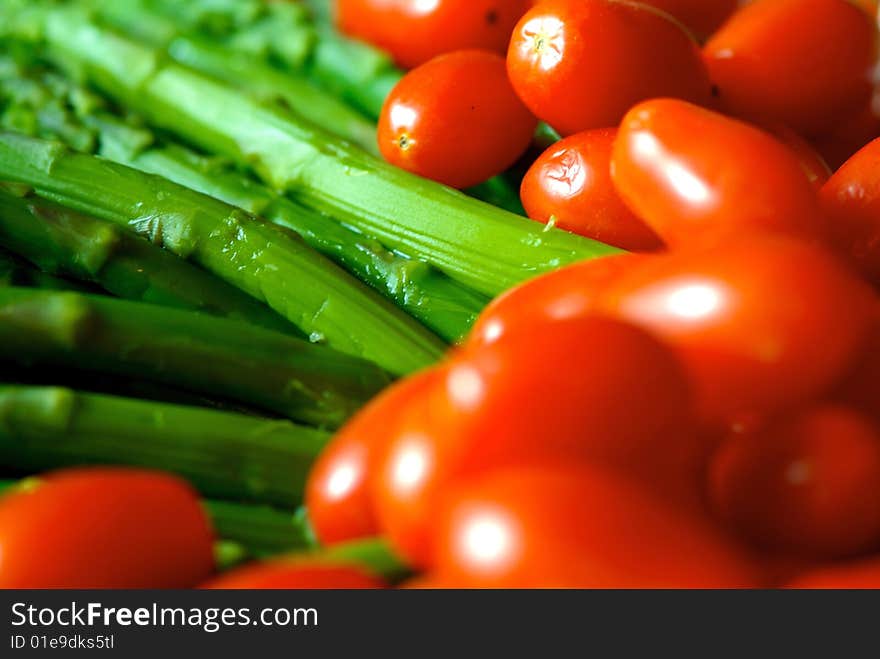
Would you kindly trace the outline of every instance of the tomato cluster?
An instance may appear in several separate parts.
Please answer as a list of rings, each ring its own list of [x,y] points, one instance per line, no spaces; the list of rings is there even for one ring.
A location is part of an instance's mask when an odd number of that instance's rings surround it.
[[[306,499],[317,534],[326,543],[381,534],[422,574],[412,587],[821,587],[880,586],[880,299],[880,138],[880,120],[872,112],[878,41],[875,1],[825,0],[680,1],[539,0],[517,8],[519,22],[510,28],[505,68],[498,53],[498,41],[452,43],[449,25],[422,15],[422,29],[436,28],[435,52],[413,59],[391,47],[399,62],[418,64],[390,96],[380,121],[380,145],[387,159],[414,172],[463,188],[499,173],[526,150],[534,116],[566,136],[533,162],[521,185],[522,203],[532,219],[634,252],[573,265],[525,283],[491,302],[467,338],[442,364],[394,385],[339,433],[312,472]],[[455,7],[461,24],[469,26],[486,3],[436,3]],[[349,2],[383,17],[384,8],[417,5],[417,3]]]

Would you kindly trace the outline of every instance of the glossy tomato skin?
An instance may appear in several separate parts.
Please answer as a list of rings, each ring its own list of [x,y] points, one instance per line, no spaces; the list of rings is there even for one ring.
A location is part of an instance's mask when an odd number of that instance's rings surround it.
[[[731,113],[748,118],[779,121],[806,135],[814,135],[830,128],[840,119],[865,103],[871,96],[871,74],[877,50],[876,26],[869,16],[848,0],[757,0],[739,10],[706,44],[704,51],[712,79],[719,89],[721,105]]]
[[[880,167],[880,139],[876,139],[859,151],[838,170],[822,189],[821,198],[824,210],[830,221],[829,228],[834,239],[847,253],[865,276],[875,283],[880,283]]]
[[[880,559],[873,558],[831,565],[806,572],[788,584],[788,588],[821,590],[828,589],[837,590],[841,589],[850,590],[868,589],[873,590],[880,589]]]
[[[698,467],[704,457],[704,445],[693,433],[689,382],[676,358],[659,341],[639,329],[608,318],[582,317],[563,321],[534,323],[491,344],[463,349],[443,367],[443,380],[422,403],[410,408],[410,422],[385,444],[375,482],[375,500],[383,528],[398,551],[416,566],[431,566],[432,556],[427,526],[435,511],[436,498],[450,480],[508,464],[533,463],[552,459],[597,461],[649,485],[662,497],[690,503],[696,498]]]
[[[404,68],[413,68],[439,55],[463,49],[482,49],[502,54],[506,52],[512,29],[531,4],[531,0],[439,0],[429,3],[417,0],[336,0],[336,21],[342,32],[369,42],[391,53],[397,63]]]
[[[645,4],[655,7],[668,13],[685,25],[697,38],[701,40],[711,35],[731,16],[738,6],[737,0],[639,0]]]
[[[0,498],[0,588],[189,588],[207,578],[214,570],[212,529],[196,495],[185,482],[164,473],[137,469],[111,468],[79,468],[56,472],[41,477],[34,486],[14,491]]]
[[[386,587],[381,581],[355,566],[341,565],[305,560],[286,560],[282,559],[247,565],[228,572],[202,585],[201,588],[230,590],[247,589],[265,590],[286,589],[380,589]]]
[[[591,315],[597,312],[599,296],[606,287],[624,273],[628,272],[649,257],[641,254],[625,253],[578,262],[532,279],[509,290],[493,300],[478,317],[467,339],[467,345],[474,346],[491,344],[524,326]]]
[[[615,126],[630,107],[641,100],[662,96],[681,98],[703,104],[711,101],[711,86],[696,44],[686,30],[666,15],[644,5],[612,0],[543,0],[527,13],[515,28],[508,53],[507,66],[514,88],[530,109],[564,136],[590,129]]]
[[[551,146],[535,161],[524,177],[521,187],[522,203],[530,218],[546,224],[552,221],[557,227],[630,251],[651,251],[663,247],[660,239],[645,223],[632,213],[620,198],[611,180],[610,167],[612,150],[617,131],[613,129],[595,129],[570,136]]]
[[[704,522],[668,506],[634,484],[590,464],[561,466],[523,467],[495,471],[469,481],[460,481],[446,494],[433,527],[437,573],[441,582],[465,583],[472,587],[529,588],[724,588],[755,587],[760,579],[751,561],[735,544]]]
[[[710,472],[710,496],[715,509],[736,528],[758,545],[803,555],[837,558],[880,547],[880,443],[880,434],[870,419],[848,408],[827,405],[815,407],[771,422],[758,431],[730,437],[713,459]]]
[[[678,100],[660,99],[643,103],[633,108],[624,118],[615,144],[612,162],[612,177],[621,198],[671,247],[709,246],[746,233],[771,232],[810,237],[822,235],[824,227],[815,190],[810,184],[797,157],[774,137],[750,125]]]
[[[310,473],[306,488],[305,501],[313,531],[323,545],[379,535],[380,530],[371,499],[369,481],[377,447],[402,411],[429,388],[434,379],[432,372],[425,371],[394,384],[357,413],[334,437],[318,458]]]
[[[873,294],[840,260],[820,247],[781,237],[756,236],[729,241],[726,245],[705,250],[688,250],[653,257],[613,283],[600,301],[604,311],[645,327],[674,347],[692,375],[702,418],[731,421],[747,414],[762,414],[793,406],[830,392],[859,356],[871,330]]]
[[[463,188],[478,184],[508,168],[529,147],[537,122],[515,94],[507,78],[503,57],[493,53],[471,50],[452,53],[438,57],[409,72],[395,87],[386,100],[379,120],[378,141],[381,153],[387,161],[409,171],[454,187]]]
[[[767,126],[767,130],[790,149],[798,159],[802,169],[808,180],[816,190],[820,190],[832,175],[832,171],[825,159],[810,142],[788,127],[781,124]]]

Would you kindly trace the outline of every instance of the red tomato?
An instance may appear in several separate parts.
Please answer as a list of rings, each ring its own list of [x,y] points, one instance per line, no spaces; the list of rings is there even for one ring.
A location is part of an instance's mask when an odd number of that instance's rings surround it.
[[[833,565],[811,571],[800,576],[789,584],[788,588],[805,589],[866,589],[875,590],[880,589],[880,558],[870,558],[865,560]]]
[[[812,135],[830,128],[841,118],[867,102],[871,94],[871,74],[876,55],[877,37],[874,21],[849,0],[756,0],[738,11],[707,43],[704,52],[713,82],[719,87],[722,106],[738,116],[781,122],[804,134]]]
[[[847,117],[840,121],[835,127],[819,136],[812,138],[812,144],[834,171],[841,166],[859,150],[873,140],[880,137],[880,119],[875,112],[872,104],[868,104],[852,116]]]
[[[432,526],[437,559],[436,569],[441,578],[473,587],[684,588],[755,587],[758,582],[757,570],[733,543],[702,522],[665,504],[627,481],[591,465],[561,467],[524,467],[493,472],[471,482],[461,482],[448,493]]]
[[[875,283],[880,284],[880,166],[880,139],[876,139],[858,152],[839,169],[823,188],[821,198],[825,212],[830,219],[830,230],[837,243],[844,248],[862,272]]]
[[[202,585],[201,588],[234,590],[239,589],[379,589],[386,587],[381,581],[355,566],[345,565],[323,564],[315,560],[304,560],[280,559],[267,562],[252,564],[232,570]]]
[[[780,141],[788,147],[795,154],[799,161],[802,169],[808,180],[817,190],[822,188],[831,176],[832,172],[829,166],[820,153],[807,140],[791,129],[781,124],[769,126],[768,130]]]
[[[880,305],[875,304],[875,320],[868,340],[865,347],[856,363],[834,394],[833,399],[856,408],[862,412],[873,417],[876,422],[880,423],[880,313]]]
[[[645,4],[653,6],[667,12],[685,25],[697,37],[702,39],[714,33],[735,10],[738,5],[738,0],[639,0]]]
[[[612,162],[612,178],[624,201],[672,247],[715,244],[747,232],[773,232],[811,236],[819,235],[824,228],[814,188],[810,184],[797,157],[774,137],[752,126],[682,101],[663,99],[642,103],[631,110],[624,119],[615,145]]]
[[[400,66],[410,68],[420,65],[436,56],[457,50],[477,48],[503,54],[507,48],[513,27],[531,4],[529,0],[403,0],[336,0],[336,22],[343,32],[371,43],[390,52]]]
[[[214,569],[213,532],[197,497],[185,482],[162,472],[120,468],[77,468],[43,475],[34,486],[13,491],[0,498],[0,589],[90,588],[188,588],[207,578]]]
[[[666,15],[638,3],[612,0],[544,0],[528,12],[515,28],[508,53],[508,71],[515,90],[534,113],[565,136],[589,129],[614,126],[632,105],[644,99],[662,96],[682,98],[699,103],[710,103],[711,86],[696,44],[686,31]]]
[[[840,557],[880,547],[880,437],[877,428],[861,414],[843,407],[820,406],[771,422],[759,431],[731,437],[716,454],[711,465],[710,496],[716,510],[746,536],[762,546],[786,550],[810,556]]]
[[[781,407],[789,407],[827,392],[850,368],[867,339],[872,320],[872,293],[830,254],[817,247],[781,237],[754,237],[732,241],[723,247],[653,256],[611,285],[601,300],[605,310],[651,330],[674,346],[691,373],[703,415],[709,419],[729,420],[742,414],[771,412]]]
[[[385,446],[374,483],[376,505],[382,525],[397,550],[413,564],[424,567],[432,562],[427,526],[433,514],[437,495],[451,479],[508,464],[560,459],[597,461],[650,484],[663,496],[693,503],[698,481],[697,470],[704,456],[703,445],[692,431],[689,384],[680,365],[667,348],[644,331],[615,320],[598,317],[584,317],[562,321],[528,325],[494,343],[461,351],[446,365],[441,382],[422,403],[410,408],[406,422]]]
[[[381,152],[387,161],[409,171],[454,187],[463,188],[478,184],[508,168],[529,147],[537,122],[517,97],[508,81],[503,58],[495,54],[482,51],[460,51],[433,59],[407,74],[395,87],[386,100],[379,120],[378,141]]]
[[[659,249],[662,245],[657,235],[622,202],[611,180],[610,167],[612,149],[617,129],[596,129],[571,136],[551,146],[536,160],[523,179],[521,189],[522,202],[530,218],[546,224],[551,221],[560,228],[628,250],[647,251]]]
[[[319,540],[324,544],[329,544],[378,535],[379,529],[371,501],[368,482],[375,448],[401,411],[415,399],[424,394],[436,378],[432,371],[424,371],[392,386],[372,401],[345,425],[322,452],[312,469],[306,486],[305,501],[311,524]]]
[[[635,254],[619,254],[580,262],[532,279],[509,290],[491,302],[480,315],[474,325],[467,341],[468,345],[477,345],[493,343],[524,325],[540,324],[545,321],[562,320],[590,315],[596,311],[598,296],[611,282],[649,257]]]

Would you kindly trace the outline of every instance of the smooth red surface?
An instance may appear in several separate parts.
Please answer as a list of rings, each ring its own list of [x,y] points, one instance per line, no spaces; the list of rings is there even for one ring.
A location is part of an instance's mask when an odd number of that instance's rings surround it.
[[[734,11],[738,4],[737,0],[639,0],[645,4],[650,5],[667,12],[680,21],[699,39],[707,37],[717,30]]]
[[[387,161],[409,171],[454,187],[463,188],[478,184],[503,171],[513,164],[530,144],[537,122],[515,94],[508,80],[503,57],[493,53],[471,50],[452,53],[434,59],[408,73],[395,87],[386,100],[379,120],[378,143],[382,154]]]
[[[228,572],[202,585],[206,589],[356,589],[380,589],[385,587],[381,580],[369,575],[361,569],[355,566],[324,564],[315,561],[301,560],[297,561],[281,559],[262,563],[251,564]]]
[[[676,349],[691,374],[703,416],[709,419],[733,419],[748,413],[772,412],[828,393],[858,359],[873,321],[873,294],[840,260],[821,248],[785,238],[756,236],[730,241],[721,247],[654,256],[612,284],[601,301],[606,311],[652,330]]]
[[[617,129],[595,129],[570,136],[551,146],[535,161],[524,177],[521,187],[522,203],[530,218],[546,224],[551,221],[560,228],[631,251],[649,251],[661,248],[662,243],[655,233],[624,204],[613,185],[610,172],[611,155]]]
[[[869,558],[864,560],[832,565],[807,572],[803,574],[789,584],[788,588],[805,589],[880,589],[880,558]]]
[[[845,407],[825,405],[771,421],[757,431],[731,436],[716,454],[711,464],[710,497],[717,512],[758,545],[797,553],[835,558],[880,548],[880,436],[871,419]]]
[[[445,496],[441,512],[433,525],[438,573],[443,580],[479,587],[680,588],[732,588],[757,586],[759,579],[752,564],[733,543],[705,523],[660,502],[657,498],[615,475],[587,465],[560,467],[526,467],[497,471],[470,482],[462,482]]]
[[[212,529],[195,493],[184,481],[163,473],[145,470],[107,467],[70,469],[41,476],[34,487],[5,494],[0,501],[0,588],[158,588],[188,588],[209,577],[214,568]]]
[[[832,175],[832,170],[823,157],[811,143],[793,130],[784,125],[778,124],[766,127],[769,131],[792,151],[798,159],[804,173],[811,184],[819,191]]]
[[[812,237],[821,235],[825,229],[814,187],[810,183],[797,156],[774,137],[750,125],[681,101],[662,99],[643,103],[633,108],[623,120],[613,153],[612,178],[622,198],[671,247],[712,245],[755,232],[771,232]]]
[[[711,98],[711,86],[696,43],[682,26],[660,12],[643,5],[612,0],[544,0],[527,13],[515,28],[508,53],[508,69],[514,88],[534,114],[548,123],[565,136],[589,129],[615,126],[631,106],[642,100],[657,97],[676,97],[707,105]]]
[[[831,128],[835,122],[867,102],[871,94],[871,75],[877,48],[877,34],[874,20],[849,0],[756,0],[739,10],[706,44],[704,51],[712,80],[720,89],[720,102],[727,110],[739,116],[782,122],[804,134],[811,135]]]
[[[371,43],[390,52],[400,66],[410,68],[417,66],[436,56],[458,50],[476,48],[502,53],[506,52],[512,29],[531,4],[531,0],[436,0],[432,2],[421,0],[336,0],[336,22],[343,32]]]

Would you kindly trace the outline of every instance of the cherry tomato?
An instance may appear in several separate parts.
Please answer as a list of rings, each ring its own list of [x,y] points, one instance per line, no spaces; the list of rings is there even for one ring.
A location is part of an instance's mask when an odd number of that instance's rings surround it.
[[[840,168],[822,189],[821,198],[825,212],[830,219],[830,230],[837,243],[844,248],[862,272],[874,282],[880,284],[880,167],[880,137],[863,148]]]
[[[880,423],[880,305],[875,304],[875,318],[869,338],[864,349],[853,367],[833,395],[834,400],[853,407],[874,418],[875,422]]]
[[[197,497],[185,482],[164,473],[137,469],[111,468],[77,468],[44,475],[32,486],[15,490],[0,498],[0,588],[129,588],[188,588],[207,578],[214,569],[213,532]]]
[[[843,119],[829,131],[811,139],[813,146],[822,156],[832,169],[836,170],[855,154],[859,150],[873,140],[880,137],[880,119],[875,112],[873,103],[869,103],[853,115]]]
[[[822,156],[810,142],[788,127],[780,124],[776,124],[768,127],[769,132],[790,149],[798,159],[802,169],[808,180],[816,190],[820,190],[831,176],[832,172],[829,166]]]
[[[493,343],[521,326],[590,315],[596,311],[598,296],[611,282],[649,257],[635,254],[621,254],[582,261],[532,279],[509,290],[491,302],[480,315],[472,328],[467,343],[474,346]]]
[[[436,56],[457,50],[477,48],[502,54],[506,51],[513,27],[531,4],[531,0],[433,0],[429,3],[422,0],[336,0],[336,22],[342,31],[352,36],[362,39],[390,52],[400,66],[410,68],[420,65]]]
[[[706,419],[733,419],[744,413],[763,413],[794,405],[829,391],[855,361],[868,336],[872,320],[872,292],[837,259],[821,248],[785,238],[756,236],[729,242],[723,247],[653,256],[609,286],[601,303],[605,310],[651,330],[674,346],[691,373],[702,413]]]
[[[714,33],[735,10],[738,5],[738,0],[639,0],[644,4],[651,5],[668,13],[681,22],[699,39],[703,39]]]
[[[326,564],[313,560],[278,559],[261,563],[253,564],[232,570],[202,585],[201,588],[230,590],[245,589],[265,590],[284,589],[378,589],[386,587],[381,581],[355,566]]]
[[[564,136],[590,129],[614,126],[631,106],[642,100],[660,96],[681,98],[700,103],[710,103],[711,86],[696,44],[687,31],[665,14],[638,3],[613,0],[543,0],[527,13],[515,28],[508,53],[508,69],[514,88],[530,109]]]
[[[570,320],[530,324],[491,344],[462,350],[443,368],[443,378],[422,402],[409,409],[408,419],[385,446],[374,483],[375,501],[382,525],[397,550],[413,564],[426,567],[432,563],[428,529],[438,494],[450,480],[503,465],[554,459],[594,460],[651,485],[660,496],[691,503],[696,497],[699,465],[704,458],[704,446],[692,431],[689,383],[681,366],[668,349],[644,331],[612,319],[597,317],[583,317]]]
[[[454,187],[463,188],[478,184],[508,168],[529,147],[537,122],[517,97],[508,81],[503,58],[498,55],[482,51],[458,51],[432,60],[407,74],[395,87],[386,100],[379,120],[378,141],[381,152],[387,161],[409,171]]]
[[[804,573],[789,584],[788,588],[805,589],[831,589],[836,590],[843,589],[850,590],[865,589],[876,590],[880,589],[880,559],[872,558],[864,560],[832,565]]]
[[[306,488],[305,501],[312,527],[323,545],[378,535],[379,528],[372,505],[368,483],[375,447],[399,414],[412,400],[422,395],[434,379],[431,371],[424,371],[392,386],[372,401],[345,425],[322,452],[310,473]]]
[[[743,117],[783,122],[803,134],[812,135],[830,128],[840,119],[868,101],[871,94],[871,73],[876,55],[877,37],[874,21],[849,0],[756,0],[738,11],[707,43],[704,52],[713,82],[719,87],[721,104],[729,111]]]
[[[746,232],[773,232],[810,236],[820,235],[824,228],[814,188],[810,184],[797,157],[774,137],[752,126],[685,102],[669,99],[644,102],[632,109],[623,120],[613,153],[612,176],[618,191],[626,203],[671,247],[711,245]]]
[[[622,202],[611,180],[610,167],[612,149],[617,129],[596,129],[573,135],[551,146],[536,160],[523,179],[521,189],[522,202],[530,218],[546,224],[551,221],[560,228],[628,250],[646,251],[659,249],[662,245],[657,235]]]
[[[758,582],[757,572],[747,557],[729,540],[707,524],[669,506],[625,480],[591,465],[560,467],[523,467],[496,471],[469,482],[461,482],[445,496],[440,513],[432,525],[437,558],[436,569],[441,578],[475,587],[684,588],[754,587]]]
[[[731,437],[716,454],[711,465],[710,496],[716,510],[746,536],[760,545],[804,554],[836,558],[880,547],[880,433],[869,419],[850,409],[832,406],[818,406],[769,423],[759,431]]]

